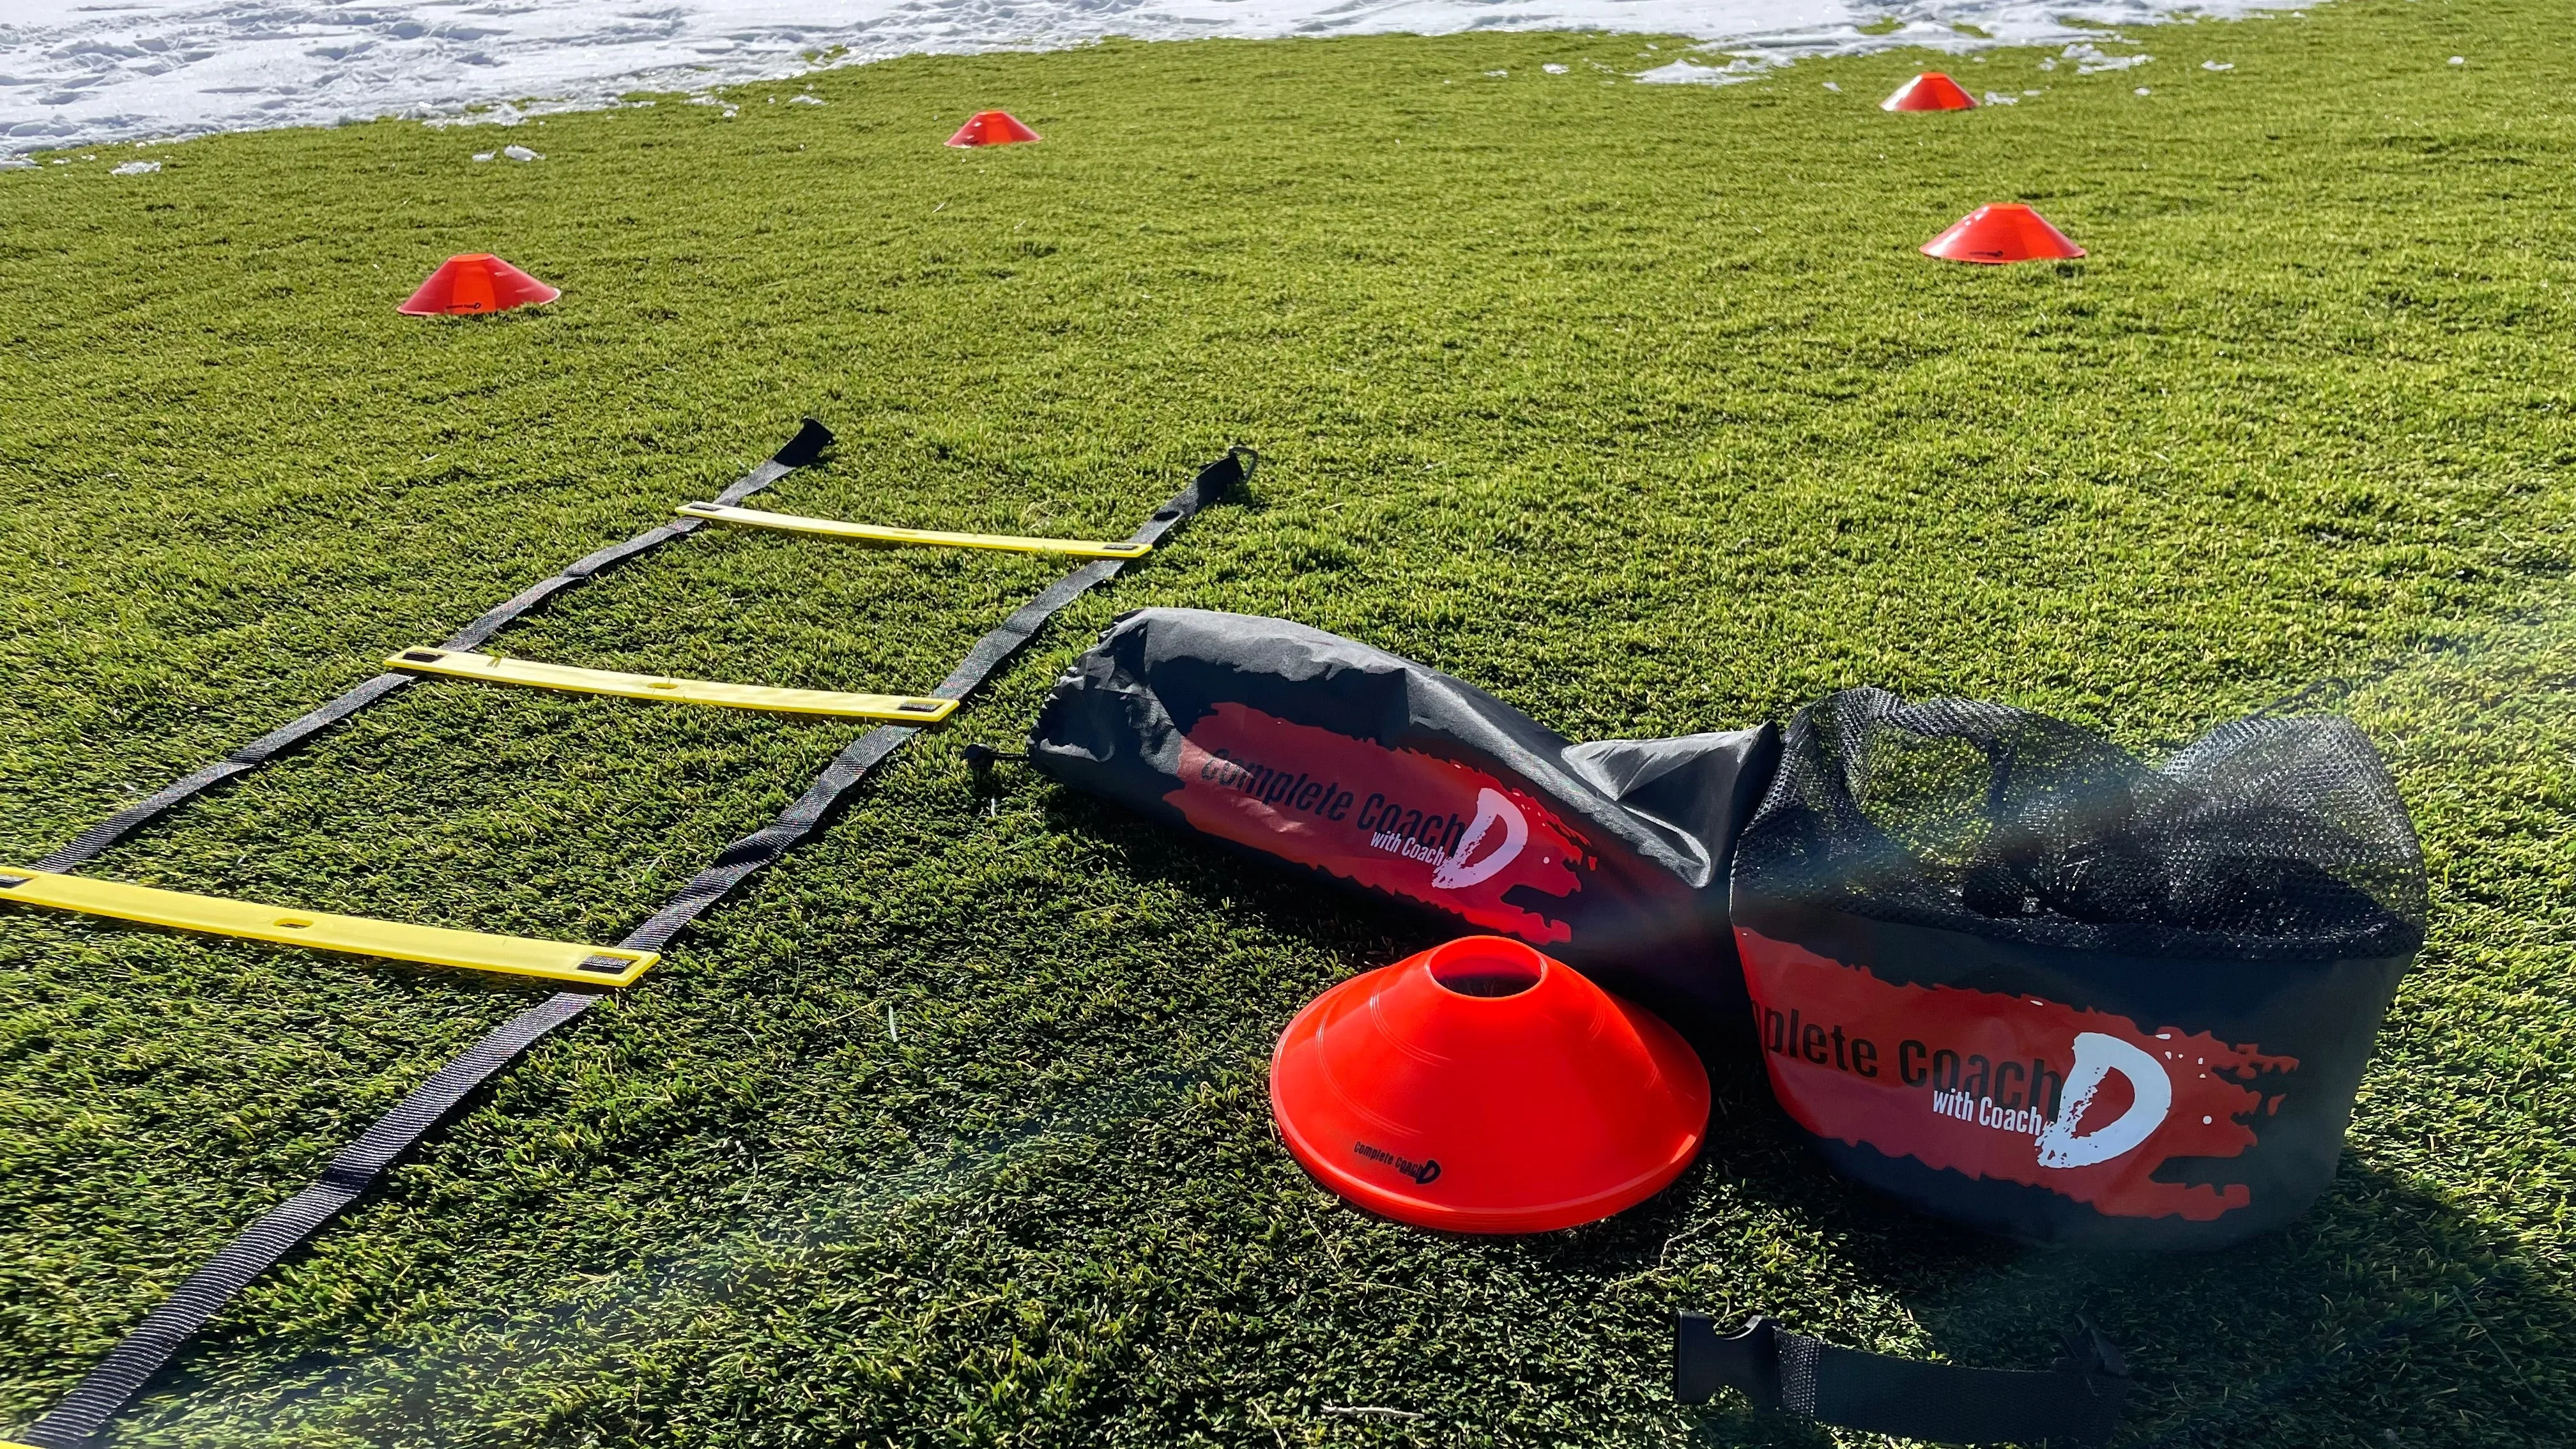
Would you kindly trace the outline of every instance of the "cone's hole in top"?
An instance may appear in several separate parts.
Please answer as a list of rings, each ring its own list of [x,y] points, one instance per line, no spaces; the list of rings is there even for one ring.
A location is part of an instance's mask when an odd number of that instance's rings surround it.
[[[1454,941],[1434,952],[1427,966],[1434,981],[1446,990],[1465,996],[1490,999],[1517,996],[1538,986],[1546,960],[1536,951],[1520,943],[1492,937],[1476,937]]]

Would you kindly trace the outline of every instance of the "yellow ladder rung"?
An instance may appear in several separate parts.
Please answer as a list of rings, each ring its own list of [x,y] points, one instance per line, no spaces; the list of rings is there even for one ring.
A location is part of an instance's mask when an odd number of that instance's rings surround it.
[[[0,901],[269,943],[440,966],[610,986],[629,985],[660,959],[659,953],[414,925],[371,918],[294,910],[260,903],[164,890],[107,880],[0,866]]]
[[[915,724],[937,723],[955,710],[958,701],[928,697],[818,691],[678,679],[563,666],[469,652],[423,648],[392,655],[384,662],[394,669],[559,690],[633,698]]]
[[[682,516],[754,527],[807,533],[897,545],[944,546],[1097,558],[1132,559],[1149,553],[1153,545],[907,529],[781,514],[694,501],[674,510]]]

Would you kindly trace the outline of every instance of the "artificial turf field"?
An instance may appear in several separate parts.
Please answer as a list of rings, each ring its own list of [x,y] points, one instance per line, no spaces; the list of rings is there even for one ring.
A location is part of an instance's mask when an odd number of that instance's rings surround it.
[[[1074,609],[951,725],[914,743],[825,834],[718,909],[646,980],[538,1050],[312,1247],[251,1289],[109,1437],[116,1445],[1825,1444],[1825,1431],[1669,1399],[1670,1311],[1765,1312],[1839,1343],[2036,1368],[2079,1308],[2132,1355],[2134,1444],[2555,1444],[2575,1438],[2576,599],[2570,599],[2576,51],[2551,0],[2354,0],[2291,17],[2131,31],[2125,71],[2019,50],[1951,63],[1973,90],[2041,93],[1965,115],[1887,116],[1874,106],[1924,55],[1807,62],[1731,88],[1630,84],[1679,42],[1539,34],[1139,46],[884,63],[728,93],[739,114],[678,99],[496,131],[393,123],[104,151],[0,177],[0,862],[37,858],[114,809],[333,695],[578,555],[711,494],[816,413],[842,441],[763,506],[896,524],[1116,536],[1233,441],[1263,450],[1254,490]],[[2291,1231],[2207,1257],[2095,1257],[2026,1249],[1938,1226],[1835,1180],[1803,1152],[1740,1051],[1718,1051],[1710,1147],[1675,1189],[1607,1224],[1529,1240],[1446,1240],[1360,1217],[1311,1185],[1271,1135],[1263,1083],[1274,1033],[1315,990],[1443,937],[1436,922],[1317,891],[1012,771],[979,800],[959,748],[1014,743],[1055,671],[1118,611],[1158,602],[1281,613],[1462,674],[1578,739],[1740,726],[1860,682],[2048,709],[2154,751],[2266,703],[2348,709],[2383,747],[2426,841],[2433,936],[2384,1033],[2335,1189]],[[434,1066],[543,988],[12,912],[0,920],[0,1435],[34,1417],[176,1281]],[[785,800],[859,727],[429,681],[167,820],[94,867],[112,878],[440,924],[609,941]],[[580,588],[494,645],[542,660],[800,686],[921,690],[1060,564],[710,530]],[[2084,262],[1990,270],[1929,262],[1912,248],[1977,202],[2026,198],[2093,251]],[[567,290],[548,310],[449,324],[392,311],[442,256],[488,248]],[[961,153],[937,144],[971,110],[999,104],[1046,142]],[[471,163],[514,140],[544,161]]]

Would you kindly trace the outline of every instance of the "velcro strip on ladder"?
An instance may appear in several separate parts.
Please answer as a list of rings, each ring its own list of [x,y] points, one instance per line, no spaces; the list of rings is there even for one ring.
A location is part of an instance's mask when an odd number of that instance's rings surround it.
[[[421,648],[392,655],[384,662],[393,669],[574,692],[919,725],[940,722],[957,708],[957,700],[928,697],[818,691],[679,679],[564,666],[464,651]]]
[[[775,513],[695,501],[675,509],[681,516],[753,527],[814,534],[895,545],[938,546],[1049,554],[1086,558],[1135,559],[1152,551],[1149,543],[1109,542],[905,529]]]
[[[177,892],[94,878],[0,867],[0,901],[269,943],[442,966],[607,986],[629,985],[659,960],[660,953],[414,925],[371,918],[294,910],[261,903]]]

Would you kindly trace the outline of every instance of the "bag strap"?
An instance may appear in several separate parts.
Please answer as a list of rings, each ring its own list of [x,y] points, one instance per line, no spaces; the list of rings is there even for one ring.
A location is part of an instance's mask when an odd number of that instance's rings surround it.
[[[316,1181],[254,1222],[154,1308],[60,1401],[14,1442],[26,1449],[82,1449],[230,1300],[362,1195],[392,1164],[434,1130],[465,1098],[557,1028],[581,1016],[599,997],[589,991],[562,991],[513,1017],[441,1067],[332,1160]],[[842,750],[797,800],[768,825],[733,843],[654,915],[619,942],[626,948],[661,950],[701,913],[821,825],[839,799],[919,732],[914,726],[878,725]],[[981,640],[937,693],[961,700],[1036,635],[1051,616],[1095,585],[1116,575],[1127,560],[1105,558],[1074,570]],[[1152,544],[1248,480],[1258,459],[1251,449],[1238,447],[1207,467],[1130,538]]]
[[[2049,1371],[1996,1370],[1935,1363],[1850,1350],[1787,1331],[1770,1318],[1754,1314],[1737,1333],[1720,1337],[1709,1316],[1687,1312],[1677,1315],[1674,1367],[1675,1398],[1684,1403],[1703,1403],[1723,1387],[1741,1391],[1755,1406],[1841,1427],[1948,1443],[2004,1443],[2097,1446],[2106,1443],[2117,1424],[2129,1384],[2122,1355],[2082,1317],[2064,1334],[2065,1353]]]

